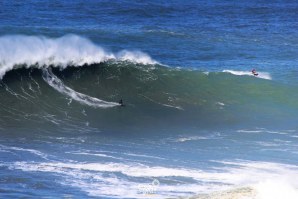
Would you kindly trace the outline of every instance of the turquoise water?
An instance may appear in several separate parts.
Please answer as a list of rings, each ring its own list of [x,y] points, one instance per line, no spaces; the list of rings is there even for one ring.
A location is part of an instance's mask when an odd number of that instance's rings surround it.
[[[231,2],[227,1],[149,1],[72,1],[31,1],[25,3],[4,1],[0,2],[0,96],[0,195],[4,198],[171,198],[195,196],[199,198],[234,197],[263,198],[297,198],[297,151],[298,147],[297,122],[298,115],[297,90],[297,21],[297,3],[276,1]],[[258,73],[257,78],[250,73],[253,67]],[[125,106],[118,105],[121,98]]]

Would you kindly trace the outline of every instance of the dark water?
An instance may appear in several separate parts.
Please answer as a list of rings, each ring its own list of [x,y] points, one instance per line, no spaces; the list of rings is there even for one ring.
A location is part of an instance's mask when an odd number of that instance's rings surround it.
[[[198,197],[223,198],[239,197],[258,198],[297,198],[297,130],[298,107],[297,96],[298,83],[297,78],[297,15],[298,3],[291,1],[207,1],[149,1],[63,1],[31,1],[25,3],[18,1],[0,1],[0,8],[0,118],[0,196],[6,198],[163,198],[199,195]],[[253,67],[259,73],[256,77],[251,74]],[[118,103],[122,98],[124,107]]]

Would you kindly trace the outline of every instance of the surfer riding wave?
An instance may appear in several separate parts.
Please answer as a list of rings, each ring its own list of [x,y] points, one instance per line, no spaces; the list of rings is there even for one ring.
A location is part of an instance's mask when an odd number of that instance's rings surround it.
[[[255,69],[251,69],[253,70],[251,71],[254,76],[258,76],[258,74],[256,70]]]

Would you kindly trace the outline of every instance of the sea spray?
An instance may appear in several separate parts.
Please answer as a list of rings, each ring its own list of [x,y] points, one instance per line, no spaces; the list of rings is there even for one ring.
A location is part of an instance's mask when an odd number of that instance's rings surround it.
[[[43,36],[36,36],[14,35],[4,36],[0,37],[0,79],[5,75],[5,73],[15,68],[25,67],[28,68],[33,67],[37,68],[58,67],[64,69],[69,66],[79,66],[88,65],[105,62],[109,60],[122,61],[128,61],[133,63],[148,64],[157,64],[158,62],[154,60],[147,54],[139,51],[133,51],[123,50],[117,53],[112,53],[93,43],[86,38],[71,34],[58,38],[50,38]]]

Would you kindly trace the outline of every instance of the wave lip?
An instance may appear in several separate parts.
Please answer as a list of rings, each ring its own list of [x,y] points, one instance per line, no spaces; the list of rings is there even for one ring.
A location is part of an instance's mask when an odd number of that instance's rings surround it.
[[[242,71],[228,70],[224,70],[221,72],[229,73],[234,75],[243,76],[254,76],[251,71]],[[258,76],[256,76],[254,77],[270,80],[272,80],[272,78],[270,74],[271,73],[265,72],[258,72]]]
[[[86,38],[75,35],[68,35],[58,38],[50,38],[43,36],[8,35],[0,37],[0,79],[4,76],[7,71],[24,66],[28,68],[32,67],[41,68],[50,67],[48,66],[64,68],[71,66],[82,66],[86,64],[88,65],[97,63],[101,63],[109,60],[124,61],[129,61],[134,63],[147,64],[157,64],[158,62],[154,60],[148,55],[139,51],[132,51],[124,50],[117,53],[108,52],[101,47],[93,43]]]

